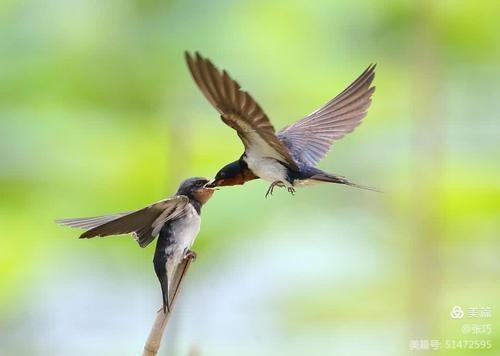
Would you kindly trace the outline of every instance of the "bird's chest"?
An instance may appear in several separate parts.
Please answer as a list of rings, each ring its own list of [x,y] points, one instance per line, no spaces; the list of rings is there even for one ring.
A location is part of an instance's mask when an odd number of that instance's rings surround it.
[[[171,227],[172,229],[172,234],[174,242],[176,249],[182,250],[190,248],[199,232],[200,228],[201,219],[199,215],[193,207],[190,208],[185,216],[173,222]]]
[[[248,154],[243,158],[251,171],[260,178],[266,180],[270,182],[278,181],[282,181],[286,183],[287,172],[285,167],[274,158],[259,157],[251,154]]]

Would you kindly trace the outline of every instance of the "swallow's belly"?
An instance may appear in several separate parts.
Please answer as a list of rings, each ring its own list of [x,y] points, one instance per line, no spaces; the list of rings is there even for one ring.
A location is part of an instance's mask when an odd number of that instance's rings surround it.
[[[250,170],[256,175],[260,178],[266,180],[270,182],[280,181],[289,186],[290,184],[287,180],[287,172],[285,167],[280,163],[276,160],[272,158],[260,158],[262,157],[255,158],[251,156],[249,157],[245,157],[245,160]]]
[[[167,258],[166,263],[166,268],[168,276],[168,280],[171,281],[174,272],[176,267],[182,260],[186,251],[191,248],[199,232],[200,228],[201,219],[199,215],[193,207],[189,204],[189,208],[185,216],[173,221],[171,227],[171,243],[166,248],[166,254]]]
[[[172,244],[167,247],[167,255],[170,255],[175,262],[179,262],[184,256],[184,252],[189,249],[190,249],[194,242],[196,237],[199,233],[201,220],[199,215],[193,207],[189,204],[189,208],[185,216],[173,222],[172,223]]]

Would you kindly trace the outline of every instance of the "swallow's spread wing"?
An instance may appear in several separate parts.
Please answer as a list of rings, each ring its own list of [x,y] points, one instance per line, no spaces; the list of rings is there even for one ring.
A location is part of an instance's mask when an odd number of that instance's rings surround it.
[[[186,60],[190,71],[196,83],[209,102],[217,109],[225,123],[236,130],[245,147],[247,154],[253,154],[265,157],[272,157],[286,164],[293,169],[298,169],[294,160],[287,149],[276,136],[274,128],[265,113],[253,98],[247,92],[240,89],[240,85],[230,77],[226,71],[220,71],[207,59],[196,53],[195,59],[186,51]]]
[[[371,102],[371,97],[376,88],[370,86],[375,76],[375,65],[370,65],[355,81],[342,92],[323,106],[301,120],[285,128],[276,134],[289,149],[293,156],[296,160],[313,166],[317,164],[328,152],[332,143],[340,139],[346,134],[352,131],[359,125],[366,114]]]
[[[98,236],[106,236],[132,233],[134,237],[138,242],[141,247],[147,246],[158,234],[164,223],[182,216],[185,212],[185,208],[189,201],[188,197],[180,195],[160,201],[140,210],[132,212],[115,214],[105,216],[86,218],[76,218],[62,219],[55,221],[59,224],[77,228],[89,229],[81,235],[80,238],[90,238]]]

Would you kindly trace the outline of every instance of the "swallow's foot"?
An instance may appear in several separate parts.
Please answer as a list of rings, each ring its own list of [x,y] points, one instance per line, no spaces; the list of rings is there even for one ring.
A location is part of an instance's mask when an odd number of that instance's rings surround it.
[[[289,191],[292,195],[292,197],[295,193],[295,189],[292,187],[288,187],[288,193]]]
[[[162,306],[158,311],[157,309],[157,313],[164,312],[162,313],[167,314],[167,312],[170,313],[170,307],[169,305],[166,305]]]
[[[196,252],[195,252],[191,250],[187,250],[184,255],[184,259],[190,259],[194,261],[195,259],[196,261],[197,256]]]
[[[266,193],[265,198],[269,197],[268,196],[273,194],[273,191],[275,186],[284,187],[284,184],[280,181],[274,181],[269,187]]]

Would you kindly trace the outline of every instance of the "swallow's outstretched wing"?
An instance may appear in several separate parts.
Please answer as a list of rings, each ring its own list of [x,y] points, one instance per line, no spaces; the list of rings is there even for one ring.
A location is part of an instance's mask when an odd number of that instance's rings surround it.
[[[248,92],[241,90],[240,85],[230,77],[226,71],[220,71],[207,59],[196,53],[194,58],[186,51],[186,60],[190,71],[196,83],[209,102],[217,109],[225,123],[237,131],[238,135],[243,142],[247,155],[257,155],[263,157],[272,157],[286,164],[289,168],[297,170],[297,166],[289,151],[276,136],[275,131],[266,114]]]
[[[375,65],[370,65],[354,82],[338,95],[320,108],[299,121],[285,128],[277,133],[278,138],[286,145],[296,160],[303,163],[314,166],[328,153],[333,142],[337,141],[357,127],[365,116],[371,103],[371,97],[376,88],[371,85],[375,75]]]
[[[77,228],[88,229],[79,238],[90,238],[98,236],[105,236],[125,234],[131,233],[137,241],[141,247],[146,247],[158,234],[165,222],[181,217],[186,212],[185,208],[190,200],[185,196],[181,195],[160,201],[140,210],[126,213],[121,213],[103,216],[86,218],[74,218],[55,220],[59,224]]]

